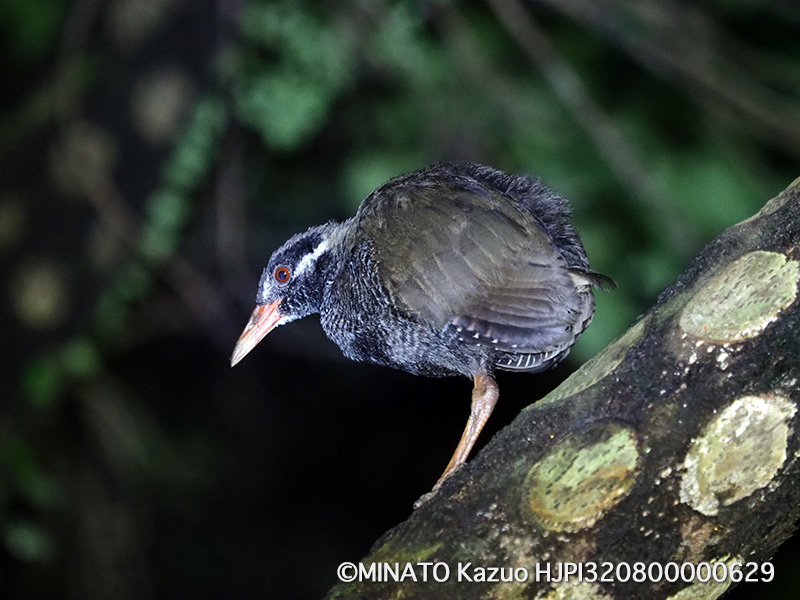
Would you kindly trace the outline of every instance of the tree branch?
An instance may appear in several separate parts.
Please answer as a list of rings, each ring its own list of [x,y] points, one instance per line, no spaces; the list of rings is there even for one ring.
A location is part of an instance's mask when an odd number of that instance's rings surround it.
[[[770,579],[769,557],[792,532],[800,511],[800,443],[797,430],[800,370],[800,303],[796,301],[800,262],[800,178],[753,217],[726,230],[707,247],[675,284],[662,293],[655,306],[624,334],[542,400],[528,407],[473,460],[443,485],[437,496],[384,536],[361,563],[361,578],[334,586],[328,598],[594,598],[659,599],[718,598],[740,577],[748,574],[761,580]],[[697,569],[694,583],[664,569],[660,582],[649,581],[671,562]],[[583,582],[574,573],[568,581],[555,582],[569,562],[582,565]],[[704,562],[726,581],[702,583]],[[589,562],[598,565],[594,583]],[[498,581],[480,582],[482,575]],[[598,581],[606,573],[612,581]]]

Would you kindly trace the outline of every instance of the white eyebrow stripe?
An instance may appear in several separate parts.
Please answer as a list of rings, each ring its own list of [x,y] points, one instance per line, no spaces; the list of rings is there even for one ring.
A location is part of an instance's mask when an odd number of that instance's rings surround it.
[[[304,256],[298,264],[293,275],[295,277],[299,276],[310,267],[314,265],[318,259],[329,247],[327,239],[323,239],[321,243],[310,253]]]

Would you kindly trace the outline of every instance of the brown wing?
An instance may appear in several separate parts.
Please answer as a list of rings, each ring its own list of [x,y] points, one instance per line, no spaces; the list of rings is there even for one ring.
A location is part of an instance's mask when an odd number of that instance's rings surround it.
[[[437,328],[453,325],[464,339],[492,346],[502,351],[541,353],[570,346],[593,311],[593,298],[587,291],[590,280],[568,265],[531,213],[523,206],[497,191],[468,178],[454,178],[444,181],[431,179],[406,183],[402,179],[388,183],[364,201],[355,218],[360,239],[374,239],[374,257],[383,282],[397,301]]]

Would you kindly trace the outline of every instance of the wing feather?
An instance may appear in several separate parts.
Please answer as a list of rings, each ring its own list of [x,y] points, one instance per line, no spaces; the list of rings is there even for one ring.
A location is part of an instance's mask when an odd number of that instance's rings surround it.
[[[437,328],[454,327],[468,332],[463,339],[493,346],[500,350],[536,354],[568,348],[590,319],[593,309],[593,298],[587,286],[594,280],[584,264],[569,264],[567,257],[559,251],[532,210],[530,202],[520,202],[467,176],[455,175],[448,178],[439,177],[411,180],[402,177],[389,182],[365,200],[355,218],[358,238],[373,240],[374,256],[382,281],[397,303]]]

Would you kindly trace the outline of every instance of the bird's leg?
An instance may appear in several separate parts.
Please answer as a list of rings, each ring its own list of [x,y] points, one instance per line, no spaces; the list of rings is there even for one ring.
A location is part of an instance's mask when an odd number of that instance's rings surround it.
[[[493,377],[488,374],[479,374],[474,377],[474,387],[472,393],[471,413],[459,443],[445,470],[432,490],[437,490],[445,480],[453,474],[465,462],[481,431],[488,420],[496,404],[499,394],[499,389]]]

